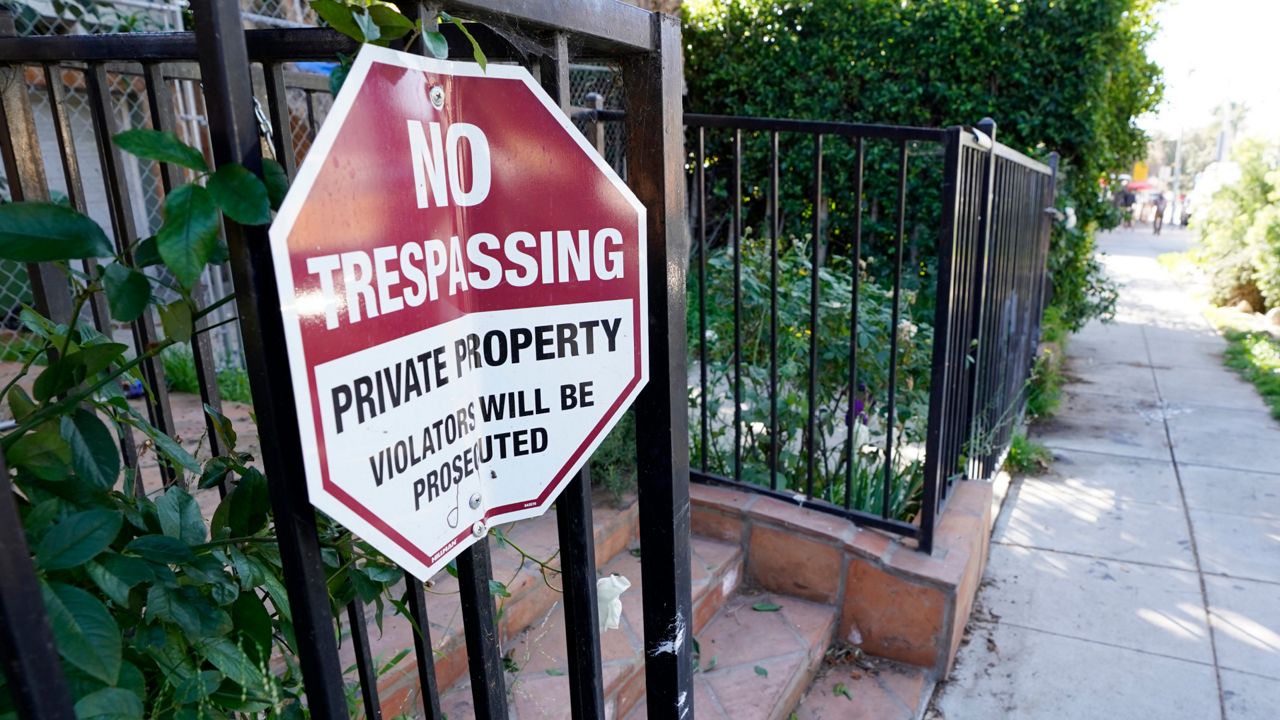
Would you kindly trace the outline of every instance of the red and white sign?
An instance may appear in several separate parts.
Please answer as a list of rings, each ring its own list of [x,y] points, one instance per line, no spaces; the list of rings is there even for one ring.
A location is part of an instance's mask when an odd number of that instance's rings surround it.
[[[583,464],[647,381],[645,221],[644,207],[522,67],[438,61],[365,45],[356,59],[270,230],[311,502],[419,577],[426,580],[494,524],[542,514]]]

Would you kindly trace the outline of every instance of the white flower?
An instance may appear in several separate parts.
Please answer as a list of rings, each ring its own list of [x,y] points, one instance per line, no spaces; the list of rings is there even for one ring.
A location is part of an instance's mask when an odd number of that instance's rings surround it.
[[[899,324],[897,330],[899,342],[908,342],[915,336],[918,330],[918,326],[908,320],[902,320]]]
[[[622,605],[620,597],[631,585],[628,579],[619,574],[615,573],[597,580],[597,596],[599,625],[601,630],[618,629],[622,613]]]

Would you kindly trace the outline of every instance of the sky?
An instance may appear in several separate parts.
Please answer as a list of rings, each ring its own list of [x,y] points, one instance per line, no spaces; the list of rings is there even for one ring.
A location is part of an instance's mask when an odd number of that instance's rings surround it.
[[[1192,129],[1209,123],[1215,107],[1229,100],[1243,101],[1249,109],[1242,134],[1280,138],[1280,0],[1166,0],[1157,11],[1159,29],[1149,48],[1149,57],[1163,68],[1166,87],[1164,100],[1155,113],[1140,118],[1139,124],[1148,131],[1176,135],[1181,127]]]

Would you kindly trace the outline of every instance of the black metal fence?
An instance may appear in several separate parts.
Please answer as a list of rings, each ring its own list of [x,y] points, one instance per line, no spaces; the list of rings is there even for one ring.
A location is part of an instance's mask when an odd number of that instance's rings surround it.
[[[620,3],[460,0],[418,10],[429,23],[439,8],[476,22],[468,27],[491,61],[523,63],[568,110],[570,61],[580,58],[616,64],[624,101],[637,110],[623,123],[624,163],[631,187],[648,210],[650,381],[636,402],[647,706],[655,717],[681,717],[691,705],[693,667],[682,629],[691,609],[685,355],[685,297],[671,289],[683,287],[687,245],[683,213],[679,26],[675,20]],[[288,64],[355,52],[355,42],[330,30],[299,28],[243,31],[239,3],[211,0],[191,2],[195,32],[15,37],[11,15],[0,12],[0,151],[11,200],[48,200],[47,163],[60,165],[72,207],[87,212],[80,148],[64,115],[68,73],[83,82],[93,106],[92,141],[116,246],[124,253],[148,232],[137,224],[125,168],[110,138],[123,128],[108,85],[113,74],[139,78],[150,128],[178,130],[169,77],[199,77],[209,151],[217,165],[235,161],[258,173],[262,166],[264,130],[272,128],[269,150],[292,176],[296,166]],[[260,461],[266,472],[308,713],[315,718],[346,718],[349,711],[315,513],[308,500],[275,282],[265,228],[241,226],[227,219],[223,228],[257,424],[262,427]],[[0,586],[0,653],[13,702],[30,717],[73,717],[63,688],[22,530],[11,504],[0,505],[0,564],[6,580]],[[585,473],[575,477],[557,503],[570,685],[569,712],[575,718],[604,718],[590,488]],[[457,568],[474,706],[478,717],[506,717],[507,703],[486,539],[460,555]],[[441,717],[422,585],[409,579],[405,605],[412,619],[424,717]],[[364,715],[380,718],[376,671],[369,654],[365,609],[357,599],[343,613],[354,647]],[[75,322],[66,276],[53,264],[28,267],[36,309],[59,323]],[[150,419],[164,434],[177,433],[161,362],[145,363]],[[55,157],[46,158],[31,109],[28,76],[42,77],[52,111]],[[207,333],[196,333],[192,348],[203,403],[222,408]],[[150,312],[127,328],[138,353],[160,337]],[[135,486],[144,492],[184,480],[169,468],[157,467]],[[102,297],[96,297],[87,318],[102,333],[115,334]],[[470,41],[450,25],[443,27],[453,56],[471,58]],[[168,166],[152,168],[166,193],[184,180]],[[315,128],[316,88],[304,87],[309,126]],[[138,467],[139,449],[123,434],[125,465]],[[208,427],[205,449],[220,455],[218,432]],[[8,476],[0,467],[1,494],[12,500]]]
[[[919,540],[920,550],[930,552],[936,519],[958,477],[987,478],[996,471],[1020,418],[1039,336],[1056,170],[993,141],[994,123],[977,131],[687,114],[692,244],[690,288],[692,471],[695,480],[734,485]]]
[[[671,637],[691,614],[688,480],[731,483],[909,537],[929,552],[934,524],[956,478],[988,476],[1008,444],[1038,338],[1053,191],[1053,170],[973,131],[680,114],[679,30],[676,22],[619,3],[443,2],[446,9],[484,24],[470,26],[492,61],[523,63],[568,110],[571,59],[620,68],[616,90],[627,110],[578,114],[602,144],[610,122],[626,151],[611,159],[649,210],[650,383],[636,404],[647,704],[653,717],[682,717],[692,696],[690,646]],[[47,198],[46,164],[58,163],[73,207],[87,210],[78,144],[60,110],[68,73],[81,79],[92,103],[93,144],[113,235],[122,250],[144,235],[132,207],[124,165],[109,139],[121,127],[108,85],[112,74],[140,78],[150,128],[177,129],[169,79],[199,77],[213,159],[260,168],[263,129],[271,128],[270,150],[292,176],[299,149],[290,102],[289,63],[353,52],[354,42],[329,30],[243,30],[235,3],[195,0],[196,33],[0,38],[0,151],[13,200]],[[310,713],[317,718],[347,717],[348,710],[314,513],[307,499],[266,233],[228,221],[224,230],[257,420],[265,428],[262,446]],[[590,483],[580,475],[557,502],[569,647],[572,717],[603,717],[599,638],[595,612]],[[57,667],[28,582],[5,582],[0,597],[9,690],[36,717],[68,717],[68,709],[37,664]],[[459,558],[459,584],[476,714],[504,718],[506,699],[490,585],[488,545],[482,541]],[[406,605],[417,629],[415,647],[426,717],[440,717],[422,586],[409,581]],[[355,600],[346,610],[366,715],[379,716],[376,674],[369,657],[364,608]],[[36,308],[61,323],[73,320],[65,278],[52,266],[29,267]],[[43,157],[25,77],[42,76],[52,115],[57,161]],[[166,434],[176,430],[160,362],[145,366],[151,421]],[[20,527],[0,505],[0,568],[30,569]],[[213,351],[204,332],[192,344],[203,402],[220,408]],[[160,331],[146,314],[128,330],[136,350],[148,346]],[[104,333],[114,332],[100,297],[88,318]],[[318,87],[305,86],[308,127],[315,128]],[[172,168],[153,168],[165,193],[182,181]],[[467,40],[447,27],[451,50],[469,58]],[[152,489],[181,479],[157,466]],[[217,455],[218,433],[209,427],[206,440]],[[126,438],[125,463],[139,462]],[[689,472],[690,443],[698,466]]]

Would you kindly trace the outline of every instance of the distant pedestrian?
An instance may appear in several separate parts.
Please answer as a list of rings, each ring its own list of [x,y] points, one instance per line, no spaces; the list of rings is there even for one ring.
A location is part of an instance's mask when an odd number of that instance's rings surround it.
[[[1162,192],[1156,195],[1154,199],[1154,206],[1153,229],[1155,235],[1160,235],[1162,229],[1167,202],[1164,193]]]
[[[1126,228],[1133,228],[1133,216],[1136,197],[1132,191],[1125,189],[1121,195],[1121,202],[1123,225]]]

